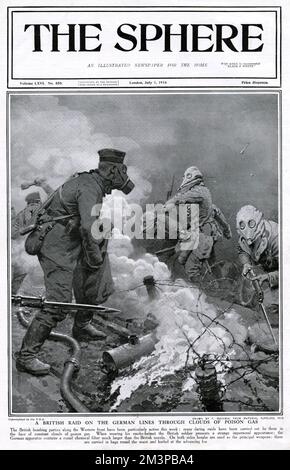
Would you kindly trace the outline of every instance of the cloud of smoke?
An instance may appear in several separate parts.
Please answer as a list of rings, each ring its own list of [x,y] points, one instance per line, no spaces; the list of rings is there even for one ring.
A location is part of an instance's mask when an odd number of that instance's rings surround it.
[[[214,202],[223,209],[230,222],[235,237],[235,214],[242,205],[253,204],[260,208],[266,216],[276,220],[278,211],[277,186],[278,112],[277,95],[271,94],[208,93],[192,94],[130,95],[105,95],[13,96],[11,100],[11,128],[12,200],[18,211],[23,205],[23,199],[30,190],[20,191],[20,183],[36,176],[46,176],[52,186],[58,186],[74,172],[97,167],[97,150],[103,147],[117,147],[127,152],[126,159],[130,173],[137,184],[129,199],[137,203],[147,198],[148,202],[164,201],[175,175],[174,191],[178,187],[185,169],[193,165],[198,166],[205,176],[205,180],[212,193]],[[227,246],[222,255],[235,257],[235,239]]]
[[[39,97],[27,97],[12,98],[11,149],[11,167],[12,203],[18,211],[24,206],[23,202],[27,193],[32,192],[31,188],[24,191],[20,189],[21,183],[34,180],[36,176],[46,177],[48,182],[53,188],[57,187],[77,171],[86,171],[98,167],[98,156],[97,151],[102,148],[108,147],[124,149],[128,152],[138,149],[138,144],[132,139],[123,135],[113,136],[94,129],[94,123],[84,112],[73,110],[59,104],[58,98],[53,96]],[[138,202],[146,198],[151,191],[151,185],[142,175],[142,169],[129,164],[128,171],[136,183],[136,189],[133,196]]]
[[[210,323],[217,317],[219,312],[216,307],[208,302],[204,294],[197,288],[190,286],[181,280],[176,280],[174,284],[170,281],[170,273],[166,265],[150,254],[146,254],[136,259],[129,258],[132,254],[129,240],[126,240],[123,255],[111,253],[110,256],[116,289],[116,293],[110,298],[110,304],[118,305],[126,315],[144,320],[149,313],[153,313],[159,323],[156,332],[158,341],[154,351],[150,356],[142,358],[130,367],[130,373],[121,374],[114,381],[111,388],[111,395],[118,391],[118,398],[114,405],[114,409],[142,385],[160,385],[165,377],[175,373],[185,367],[189,356],[191,365],[200,356],[204,354],[226,355],[230,357],[241,355],[241,348],[232,346],[233,338],[237,344],[243,344],[247,336],[247,328],[242,325],[240,316],[232,308],[219,319],[220,324]],[[142,279],[147,275],[153,275],[156,281],[159,294],[158,298],[150,301]],[[189,349],[191,344],[195,344],[193,350]]]
[[[219,319],[219,324],[212,322],[219,314],[215,305],[210,304],[201,290],[179,279],[172,283],[171,274],[166,264],[160,262],[156,256],[148,253],[136,253],[129,238],[119,233],[118,238],[110,240],[109,247],[109,255],[115,287],[115,293],[110,297],[109,304],[118,307],[123,311],[126,318],[133,318],[143,322],[149,314],[153,314],[158,322],[156,334],[158,340],[154,351],[150,356],[142,358],[130,367],[130,373],[121,374],[114,381],[111,388],[111,394],[118,390],[118,398],[114,405],[114,409],[142,385],[160,384],[163,378],[183,369],[188,359],[188,351],[190,351],[191,362],[204,354],[226,355],[232,357],[241,353],[241,349],[233,346],[233,338],[236,343],[243,344],[247,336],[247,328],[242,325],[240,315],[231,309]],[[149,275],[154,276],[158,296],[155,300],[151,300],[143,283],[144,277]],[[194,347],[191,352],[190,345],[194,343]],[[184,383],[185,388],[190,385]]]

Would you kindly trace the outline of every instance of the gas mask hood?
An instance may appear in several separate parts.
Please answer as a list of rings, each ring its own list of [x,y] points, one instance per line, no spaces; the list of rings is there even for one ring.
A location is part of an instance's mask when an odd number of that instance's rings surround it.
[[[181,189],[187,186],[192,186],[199,183],[203,182],[203,176],[199,169],[197,167],[193,166],[188,168],[187,169],[184,174],[182,182],[179,189]]]
[[[248,245],[252,245],[263,235],[265,228],[263,213],[255,207],[250,205],[244,206],[238,211],[236,221],[236,226],[238,234],[245,239]]]

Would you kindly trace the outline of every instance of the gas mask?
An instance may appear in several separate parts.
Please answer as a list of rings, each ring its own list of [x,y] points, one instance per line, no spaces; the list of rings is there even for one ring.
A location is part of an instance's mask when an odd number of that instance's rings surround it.
[[[237,225],[236,226],[238,234],[243,237],[246,241],[248,245],[252,245],[256,241],[263,235],[265,228],[263,213],[253,206],[249,205],[245,205],[239,210],[237,214],[236,221]]]
[[[179,189],[180,189],[188,185],[194,186],[193,185],[198,183],[203,182],[203,176],[202,174],[197,167],[193,166],[191,167],[190,167],[185,171],[182,182]]]
[[[133,182],[130,179],[127,173],[127,169],[126,165],[122,164],[118,164],[113,167],[112,171],[113,175],[112,180],[112,188],[115,189],[122,191],[123,193],[127,195],[128,194],[132,191],[135,186]]]

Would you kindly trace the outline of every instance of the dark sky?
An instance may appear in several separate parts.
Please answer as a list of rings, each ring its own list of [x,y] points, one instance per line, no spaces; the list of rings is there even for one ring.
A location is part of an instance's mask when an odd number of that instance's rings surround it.
[[[18,189],[22,181],[45,175],[53,185],[59,184],[75,171],[95,167],[97,163],[97,150],[103,147],[115,147],[127,152],[127,162],[140,190],[135,194],[136,200],[164,200],[171,184],[172,176],[176,177],[175,190],[179,184],[186,168],[196,164],[204,174],[206,183],[212,192],[214,202],[219,205],[230,219],[233,230],[235,226],[235,215],[240,206],[249,203],[258,206],[269,217],[277,218],[278,130],[278,94],[230,93],[217,94],[213,93],[189,94],[61,95],[13,96],[11,101],[12,169],[12,200],[19,210],[26,192]],[[248,144],[243,154],[239,152]],[[150,182],[153,188],[150,194]]]

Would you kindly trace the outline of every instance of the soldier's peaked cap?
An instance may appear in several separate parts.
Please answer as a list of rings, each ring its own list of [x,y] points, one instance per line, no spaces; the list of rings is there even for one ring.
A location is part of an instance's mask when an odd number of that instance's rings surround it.
[[[107,148],[105,148],[98,151],[98,153],[100,158],[100,162],[118,163],[121,164],[123,163],[126,153],[122,151],[115,149]]]

